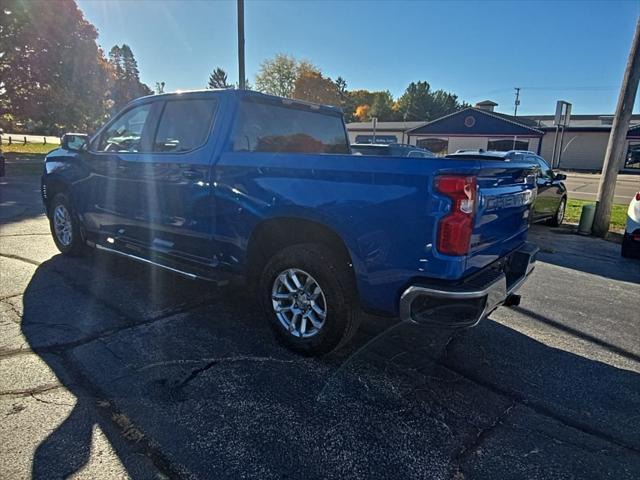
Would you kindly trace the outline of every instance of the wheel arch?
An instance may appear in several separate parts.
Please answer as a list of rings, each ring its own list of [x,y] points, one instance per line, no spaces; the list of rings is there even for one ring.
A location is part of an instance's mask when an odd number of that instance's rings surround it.
[[[339,262],[347,266],[356,285],[352,255],[348,247],[335,230],[324,224],[311,220],[295,217],[277,217],[263,220],[252,231],[247,246],[247,264],[246,273],[250,285],[255,286],[259,276],[269,259],[277,252],[289,246],[305,243],[318,243],[327,247],[336,254]]]
[[[50,203],[57,194],[62,193],[66,195],[71,203],[75,206],[70,187],[63,179],[58,176],[48,176],[43,184],[44,188],[43,197],[47,215],[49,215]]]

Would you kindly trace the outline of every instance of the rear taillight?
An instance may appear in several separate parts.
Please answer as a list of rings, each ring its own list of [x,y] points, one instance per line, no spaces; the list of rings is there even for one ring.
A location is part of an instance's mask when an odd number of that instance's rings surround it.
[[[636,201],[640,201],[640,192],[637,192],[635,196]]]
[[[437,248],[440,253],[451,255],[466,255],[469,251],[471,237],[473,229],[474,215],[476,209],[477,191],[477,182],[476,177],[472,176],[445,175],[436,177],[435,189],[440,193],[450,198],[452,203],[451,210],[447,215],[440,220],[438,225]]]

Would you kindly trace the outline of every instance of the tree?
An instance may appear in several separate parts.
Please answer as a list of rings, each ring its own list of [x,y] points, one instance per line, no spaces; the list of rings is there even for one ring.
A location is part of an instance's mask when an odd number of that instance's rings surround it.
[[[403,120],[412,121],[422,121],[430,119],[429,112],[431,105],[431,97],[430,86],[428,82],[417,81],[417,83],[411,82],[401,97],[397,101],[397,106],[396,110]]]
[[[298,77],[305,72],[315,72],[320,73],[320,71],[316,66],[305,60],[298,61],[294,57],[284,54],[278,54],[272,59],[268,59],[262,62],[259,73],[256,76],[256,89],[264,93],[285,97],[291,97],[295,88],[295,84]]]
[[[216,67],[210,75],[208,83],[207,88],[212,89],[224,89],[233,88],[233,85],[229,84],[227,74],[222,68]]]
[[[371,120],[370,110],[371,108],[370,106],[365,104],[366,105],[359,105],[355,110],[354,115],[353,113],[354,120],[362,122],[369,121]]]
[[[0,115],[5,117],[9,115],[17,122],[32,125],[32,131],[57,134],[66,129],[89,130],[102,121],[110,102],[108,96],[112,70],[96,43],[97,33],[95,27],[86,20],[74,0],[61,0],[56,3],[56,15],[43,14],[40,3],[17,0],[4,0],[0,16]]]
[[[335,81],[336,86],[341,96],[346,96],[347,92],[347,82],[340,75]]]
[[[410,121],[427,121],[436,119],[466,107],[467,104],[458,102],[457,96],[443,90],[432,91],[428,82],[425,81],[411,82],[404,93],[396,103],[396,111],[399,118]]]
[[[297,78],[294,85],[294,89],[291,96],[293,98],[326,105],[340,106],[341,102],[340,94],[337,85],[330,78],[326,78],[319,72],[309,69],[305,69]]]
[[[162,94],[164,93],[165,83],[164,81],[160,82],[156,82],[156,93],[158,94]]]
[[[394,103],[392,95],[389,91],[385,91],[381,92],[375,92],[374,99],[371,105],[370,112],[370,116],[378,118],[379,121],[392,121],[394,114],[393,107]]]
[[[436,90],[432,96],[432,103],[430,112],[430,119],[432,120],[447,115],[467,106],[467,104],[459,104],[457,95],[441,90]]]
[[[109,52],[109,63],[111,67],[112,75],[112,79],[111,98],[113,102],[112,110],[118,110],[127,103],[132,100],[139,97],[153,94],[153,91],[145,84],[140,81],[138,65],[131,48],[124,43],[122,46],[114,45]]]

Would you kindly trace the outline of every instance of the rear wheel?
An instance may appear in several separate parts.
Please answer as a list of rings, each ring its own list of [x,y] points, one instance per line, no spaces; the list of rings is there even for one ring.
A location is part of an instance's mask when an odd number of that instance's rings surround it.
[[[272,257],[263,271],[259,283],[259,289],[262,308],[279,340],[288,348],[304,355],[320,355],[331,351],[345,344],[356,332],[359,321],[359,314],[356,301],[355,286],[346,261],[342,262],[330,249],[318,244],[301,244],[285,248]]]
[[[61,253],[70,256],[78,256],[86,254],[88,249],[83,240],[80,228],[80,222],[67,196],[63,193],[57,193],[51,202],[49,208],[49,213],[50,227],[54,242]]]
[[[548,224],[551,226],[557,227],[561,225],[564,219],[566,207],[566,198],[562,198],[557,210],[553,218],[549,220]]]

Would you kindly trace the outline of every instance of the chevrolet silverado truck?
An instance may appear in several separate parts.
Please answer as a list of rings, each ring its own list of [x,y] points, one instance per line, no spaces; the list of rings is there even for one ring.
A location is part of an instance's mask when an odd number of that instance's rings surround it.
[[[60,147],[46,156],[42,181],[42,195],[56,247],[65,255],[79,255],[94,249],[160,267],[191,278],[216,281],[230,276],[243,278],[256,295],[277,337],[289,348],[306,355],[324,354],[345,344],[357,329],[361,311],[449,328],[472,327],[500,305],[517,303],[515,292],[533,269],[537,248],[526,241],[531,205],[536,195],[536,179],[530,164],[484,159],[425,159],[352,155],[341,110],[248,91],[207,91],[148,96],[131,102],[94,135],[66,134]]]

